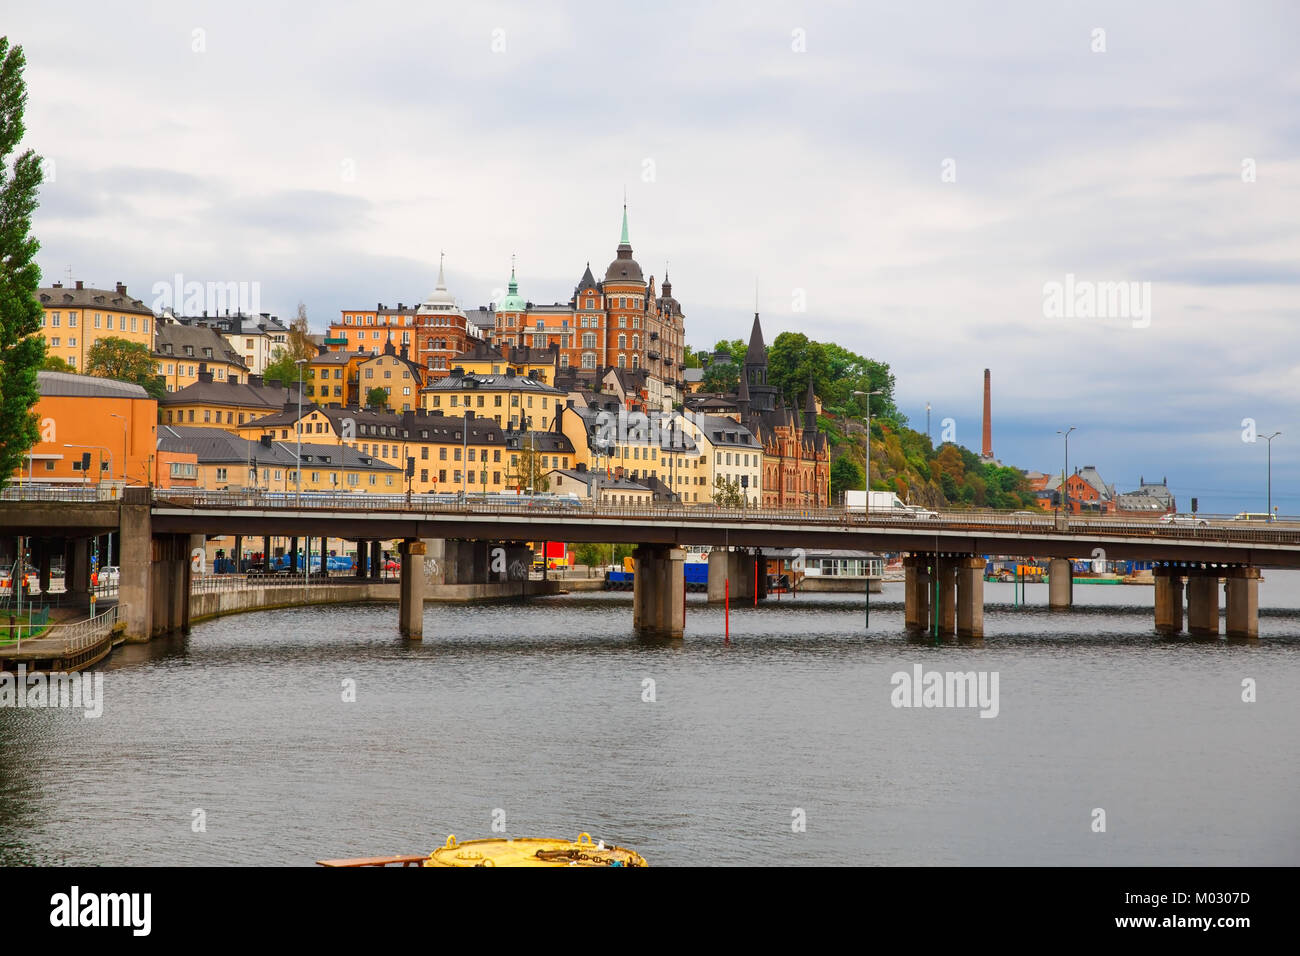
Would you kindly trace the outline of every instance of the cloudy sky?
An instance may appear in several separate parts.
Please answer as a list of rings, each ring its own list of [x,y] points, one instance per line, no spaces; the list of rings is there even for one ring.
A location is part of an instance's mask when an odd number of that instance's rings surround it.
[[[1243,441],[1244,418],[1274,441],[1273,500],[1284,513],[1300,514],[1300,416],[1296,415],[1300,331],[1300,9],[1290,2],[677,4],[373,3],[362,5],[180,2],[26,4],[6,11],[4,31],[29,57],[28,143],[49,160],[36,226],[45,283],[73,277],[101,287],[120,281],[149,303],[156,282],[258,282],[263,310],[286,316],[303,300],[317,329],[345,309],[419,300],[434,287],[439,251],[446,251],[448,286],[470,308],[499,296],[516,254],[522,293],[536,302],[566,301],[589,259],[598,274],[613,256],[626,189],[635,257],[659,279],[667,263],[692,346],[748,335],[756,294],[769,340],[790,328],[892,364],[900,407],[921,428],[929,401],[936,441],[949,418],[957,441],[978,450],[983,368],[993,369],[994,452],[1024,469],[1060,470],[1064,451],[1056,431],[1072,424],[1070,465],[1094,464],[1122,490],[1166,474],[1182,508],[1198,495],[1202,512],[1265,509],[1265,443]],[[1131,298],[1087,300],[1102,283],[1125,283]],[[1070,276],[1071,300],[1060,315],[1046,301]]]

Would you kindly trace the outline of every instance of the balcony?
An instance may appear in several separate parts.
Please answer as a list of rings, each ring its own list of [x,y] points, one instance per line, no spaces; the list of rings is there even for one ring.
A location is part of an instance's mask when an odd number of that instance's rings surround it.
[[[349,340],[345,337],[326,337],[322,340],[324,345],[339,345],[346,346]]]
[[[648,358],[652,360],[657,360],[660,358],[660,354],[656,351],[651,350],[647,352]]]

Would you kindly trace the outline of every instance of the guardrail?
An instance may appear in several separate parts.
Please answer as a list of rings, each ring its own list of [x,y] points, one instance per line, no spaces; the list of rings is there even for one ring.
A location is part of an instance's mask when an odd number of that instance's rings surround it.
[[[353,573],[340,573],[328,575],[317,573],[305,575],[301,571],[285,573],[267,573],[251,572],[244,574],[220,574],[192,576],[190,593],[237,591],[257,588],[274,587],[298,588],[316,586],[351,585],[388,582],[393,584],[397,578],[359,578]]]
[[[675,504],[624,505],[579,499],[456,499],[449,496],[310,493],[300,497],[275,493],[188,491],[178,495],[169,491],[155,494],[158,505],[195,509],[203,508],[396,513],[572,518],[649,519],[690,523],[723,522],[811,525],[848,529],[866,527],[931,531],[997,531],[1025,535],[1065,535],[1075,537],[1159,537],[1163,539],[1201,543],[1300,545],[1300,518],[1258,523],[1234,520],[1234,516],[1197,515],[1197,523],[1177,523],[1120,516],[1061,516],[1054,513],[1013,513],[990,511],[950,511],[929,515],[901,515],[884,511],[861,512],[838,509],[736,509]]]
[[[121,487],[107,485],[65,486],[34,484],[21,484],[14,483],[0,491],[0,501],[64,501],[85,502],[118,500],[121,496]]]

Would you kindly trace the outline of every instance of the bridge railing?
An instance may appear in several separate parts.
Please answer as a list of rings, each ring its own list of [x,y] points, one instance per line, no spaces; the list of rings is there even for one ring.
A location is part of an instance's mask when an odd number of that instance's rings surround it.
[[[186,508],[255,509],[436,514],[632,519],[651,519],[695,523],[757,523],[811,525],[848,529],[868,526],[923,531],[989,531],[1040,536],[1060,534],[1075,537],[1148,537],[1206,543],[1300,544],[1300,519],[1281,519],[1271,522],[1240,521],[1229,515],[1198,515],[1193,522],[1163,522],[1157,519],[1109,515],[1063,516],[1050,512],[1002,512],[990,510],[957,510],[916,515],[874,510],[868,513],[837,508],[724,508],[710,504],[688,505],[677,503],[615,503],[585,499],[509,497],[483,499],[470,495],[463,499],[453,495],[386,495],[362,493],[305,493],[301,495],[244,491],[168,490],[155,492],[156,504]]]

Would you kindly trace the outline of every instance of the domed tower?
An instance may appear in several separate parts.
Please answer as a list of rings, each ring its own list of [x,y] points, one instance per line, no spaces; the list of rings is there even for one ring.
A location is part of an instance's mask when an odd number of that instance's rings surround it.
[[[514,261],[512,256],[512,269],[506,295],[496,307],[496,328],[498,339],[512,346],[522,345],[522,331],[526,317],[527,303],[519,294]]]
[[[414,359],[431,377],[442,377],[450,366],[450,360],[467,349],[467,319],[446,286],[444,270],[444,255],[440,255],[440,264],[436,287],[417,308],[415,334],[417,338]]]
[[[646,330],[642,328],[645,309],[646,284],[642,269],[634,258],[629,236],[627,207],[625,202],[623,210],[622,231],[615,258],[609,265],[602,283],[608,319],[604,365],[617,368],[644,368],[646,360]]]

